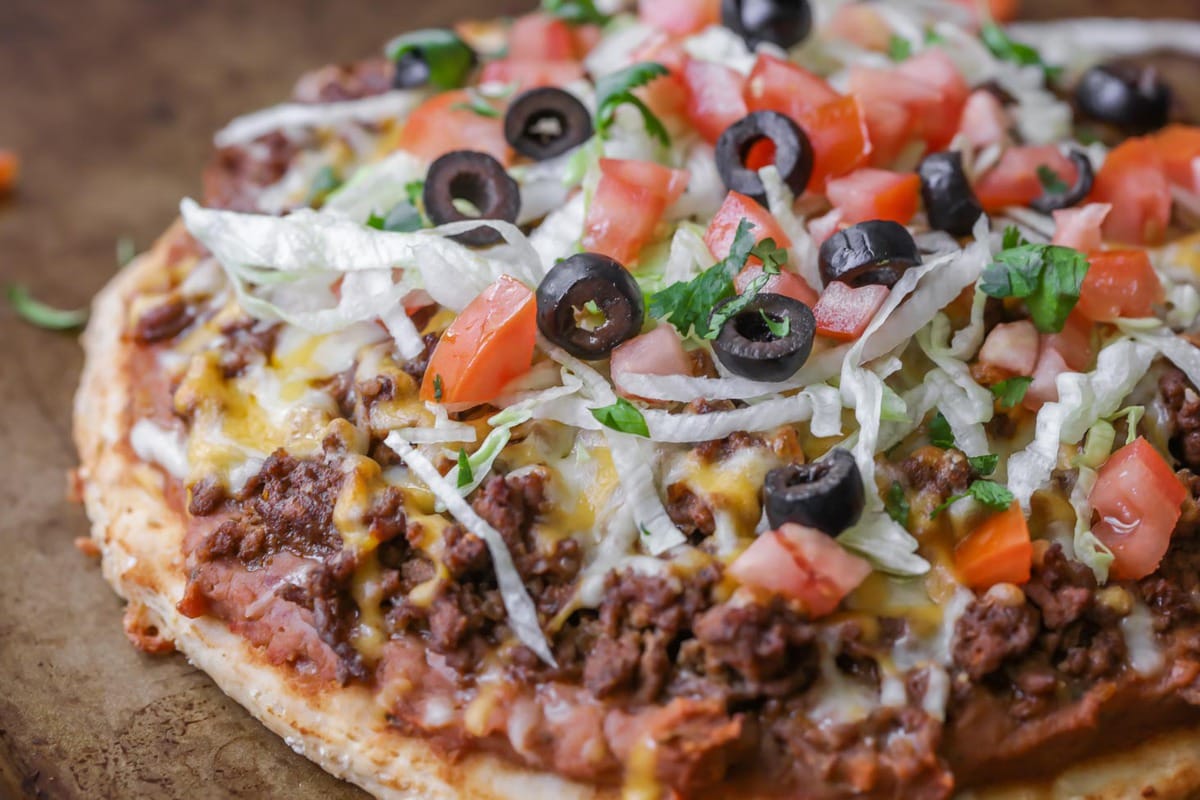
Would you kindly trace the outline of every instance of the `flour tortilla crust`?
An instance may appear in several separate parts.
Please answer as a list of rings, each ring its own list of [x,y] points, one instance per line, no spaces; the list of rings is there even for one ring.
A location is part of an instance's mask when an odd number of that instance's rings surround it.
[[[493,755],[474,755],[452,762],[423,740],[400,735],[385,725],[382,711],[365,687],[333,687],[317,695],[294,685],[286,668],[272,665],[220,621],[212,618],[188,619],[175,608],[187,581],[181,545],[187,520],[166,501],[162,471],[137,458],[126,443],[132,421],[129,409],[132,346],[123,338],[131,298],[166,272],[170,233],[151,251],[127,267],[96,298],[90,323],[82,339],[86,360],[75,404],[74,423],[86,506],[94,539],[102,552],[103,575],[130,607],[128,612],[143,630],[157,628],[156,636],[172,643],[223,690],[298,752],[333,774],[381,798],[433,800],[603,800],[619,798],[619,791],[591,787],[523,768]],[[1183,730],[1161,736],[1119,755],[1096,758],[1073,766],[1051,782],[968,792],[962,797],[977,800],[1030,800],[1146,798],[1188,798],[1200,790],[1200,730]]]

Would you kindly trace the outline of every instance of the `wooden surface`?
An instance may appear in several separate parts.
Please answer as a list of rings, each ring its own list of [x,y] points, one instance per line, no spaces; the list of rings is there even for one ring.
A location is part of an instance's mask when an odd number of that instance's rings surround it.
[[[63,306],[83,305],[115,270],[115,241],[125,235],[144,248],[173,219],[180,197],[196,193],[212,132],[234,115],[284,98],[297,74],[313,66],[375,53],[386,38],[406,28],[444,23],[469,14],[490,15],[530,8],[534,0],[442,0],[435,2],[359,0],[0,0],[0,146],[18,149],[25,168],[19,193],[0,207],[0,282],[26,282],[38,296]],[[0,797],[29,795],[56,798],[346,798],[362,796],[291,753],[179,657],[147,658],[128,645],[121,632],[121,604],[102,581],[95,564],[75,550],[71,541],[87,532],[82,512],[65,501],[65,474],[75,461],[69,434],[70,402],[81,360],[73,338],[33,330],[0,307],[0,698]],[[1092,2],[1085,0],[1026,0],[1031,16],[1044,18],[1074,13],[1200,17],[1200,0]]]

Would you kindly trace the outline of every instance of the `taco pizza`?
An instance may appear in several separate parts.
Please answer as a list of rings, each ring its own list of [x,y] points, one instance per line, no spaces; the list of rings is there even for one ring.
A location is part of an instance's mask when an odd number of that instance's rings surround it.
[[[972,3],[656,0],[632,6],[556,1],[520,18],[401,34],[377,58],[304,75],[291,101],[235,120],[217,134],[200,201],[183,200],[180,221],[100,293],[84,341],[88,355],[74,414],[83,491],[106,577],[127,602],[125,630],[147,652],[180,651],[298,752],[382,798],[1184,798],[1200,788],[1200,299],[1200,129],[1179,123],[1170,89],[1154,71],[1105,57],[1196,37],[1190,22],[1160,24],[1161,41],[1133,22],[1005,29]]]

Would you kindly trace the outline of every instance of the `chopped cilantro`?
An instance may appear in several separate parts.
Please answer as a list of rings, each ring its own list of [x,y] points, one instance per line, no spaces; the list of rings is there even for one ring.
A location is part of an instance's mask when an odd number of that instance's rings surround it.
[[[970,496],[978,502],[995,511],[1002,511],[1007,509],[1011,506],[1015,499],[1014,495],[1003,485],[987,480],[975,480],[965,493],[952,496],[931,512],[931,519],[962,498]]]
[[[992,393],[998,398],[1001,408],[1010,409],[1021,403],[1033,380],[1032,377],[1015,377],[999,382],[991,387]]]
[[[1052,168],[1045,164],[1037,166],[1036,173],[1039,181],[1044,191],[1051,194],[1062,194],[1067,192],[1070,188],[1059,176]]]
[[[425,184],[423,180],[414,180],[406,183],[404,189],[409,204],[416,208],[420,207],[423,197]]]
[[[719,303],[735,294],[734,278],[742,269],[755,246],[752,223],[744,219],[739,224],[727,258],[715,264],[690,281],[678,282],[650,295],[648,299],[648,309],[652,316],[667,320],[685,337],[692,333],[701,338],[715,338],[721,321],[711,312]],[[737,313],[738,309],[729,312],[727,316]]]
[[[457,488],[461,489],[473,483],[473,474],[469,458],[464,448],[460,448],[458,455],[458,465]]]
[[[372,213],[365,224],[369,227],[390,232],[412,232],[424,228],[424,221],[419,210],[408,202],[401,201],[384,216]]]
[[[1025,299],[1033,324],[1041,333],[1056,333],[1062,330],[1068,316],[1078,301],[1082,284],[1088,269],[1088,261],[1085,255],[1075,250],[1061,246],[1038,244],[1023,244],[1003,251],[997,255],[996,261],[984,270],[979,286],[988,296],[1000,298],[1012,297]]]
[[[488,99],[476,92],[469,92],[467,102],[460,102],[452,105],[450,109],[471,111],[481,117],[497,119],[501,117],[501,112],[491,104]]]
[[[955,440],[949,424],[943,414],[939,411],[935,415],[930,422],[928,426],[929,437],[932,444],[942,449],[950,449],[955,447]]]
[[[777,320],[760,309],[760,314],[767,328],[774,337],[781,339],[789,335],[790,331],[790,318],[785,317],[781,320]]]
[[[475,53],[456,33],[446,29],[425,29],[405,34],[390,41],[384,48],[387,56],[393,63],[410,56],[420,59],[428,68],[429,74],[428,81],[435,89],[448,90],[464,86],[475,64]]]
[[[434,399],[439,402],[442,400],[444,393],[444,389],[442,377],[440,374],[435,374],[434,379]]]
[[[591,410],[592,415],[603,425],[617,431],[649,438],[649,431],[644,418],[640,411],[625,399],[620,398],[612,405]]]
[[[572,24],[591,24],[604,25],[609,21],[610,17],[597,9],[594,0],[542,0],[542,10]]]
[[[910,505],[902,485],[897,481],[893,481],[884,498],[886,511],[891,518],[903,527],[907,527],[910,515]]]
[[[1047,79],[1053,78],[1061,71],[1061,67],[1051,67],[1044,62],[1040,53],[1034,48],[1025,44],[1017,42],[1010,38],[1004,30],[993,22],[987,22],[982,26],[980,34],[982,40],[987,47],[997,58],[1023,66],[1036,66],[1042,69]]]
[[[995,454],[986,454],[981,456],[969,457],[968,461],[973,471],[980,476],[986,477],[995,472],[999,462],[999,455]]]
[[[633,94],[633,90],[646,85],[659,78],[668,74],[667,68],[658,63],[640,62],[617,72],[601,77],[596,84],[597,107],[596,130],[599,135],[605,136],[614,122],[617,108],[625,104],[633,105],[642,115],[648,134],[659,141],[663,146],[670,146],[670,137],[665,127],[644,102]]]
[[[25,321],[35,326],[46,330],[65,331],[77,329],[83,326],[88,318],[88,309],[68,310],[55,308],[35,299],[24,285],[9,284],[6,291],[8,303],[16,314]]]
[[[900,62],[908,59],[912,54],[912,46],[908,39],[894,34],[890,36],[888,43],[888,55],[893,61]]]
[[[1004,231],[1002,243],[1002,248],[1005,250],[1012,249],[1029,243],[1022,235],[1019,229],[1014,225],[1008,225]]]

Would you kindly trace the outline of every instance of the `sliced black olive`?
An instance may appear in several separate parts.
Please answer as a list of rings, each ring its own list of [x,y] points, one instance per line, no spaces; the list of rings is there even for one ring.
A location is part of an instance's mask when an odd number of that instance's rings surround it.
[[[766,191],[758,172],[745,166],[753,146],[765,140],[771,141],[775,149],[774,162],[784,182],[797,194],[803,192],[812,173],[814,158],[813,148],[806,134],[788,116],[772,111],[760,111],[751,113],[726,129],[719,139],[716,148],[716,162],[719,173],[728,189],[751,197],[765,203]]]
[[[539,286],[536,295],[538,327],[546,338],[578,358],[593,360],[605,357],[616,347],[640,333],[644,318],[644,304],[642,292],[632,275],[618,262],[604,255],[593,253],[580,253],[561,261],[550,270]]]
[[[807,305],[790,297],[769,293],[761,293],[737,313],[724,322],[713,344],[714,352],[723,365],[735,374],[749,379],[774,382],[784,381],[794,375],[807,360],[811,352],[816,327],[814,315]],[[739,299],[731,298],[717,305],[716,312]]]
[[[588,140],[593,135],[593,123],[588,110],[578,98],[566,91],[557,88],[546,87],[526,91],[514,100],[506,113],[504,126],[507,142],[518,152],[534,160],[541,161],[560,155]]]
[[[722,0],[722,19],[724,26],[740,35],[751,49],[764,42],[769,42],[787,50],[807,39],[812,27],[812,11],[808,0]]]
[[[921,257],[913,237],[905,227],[893,221],[873,220],[857,224],[837,232],[823,243],[819,251],[820,272],[826,285],[836,280],[857,287],[874,284],[892,287],[906,270],[921,263]]]
[[[794,523],[819,530],[831,536],[836,536],[856,523],[861,516],[865,503],[865,490],[856,460],[848,450],[838,448],[833,450],[823,460],[802,464],[794,464],[773,470],[767,474],[763,489],[763,500],[768,521],[773,529],[787,523]]]
[[[515,222],[520,211],[520,192],[517,184],[498,161],[488,154],[470,151],[455,151],[438,158],[430,168],[425,182],[423,198],[427,215],[437,225],[476,219],[491,219]],[[495,244],[502,240],[502,236],[490,227],[482,226],[450,238],[465,245],[477,247]],[[454,201],[464,202],[474,207],[478,214],[472,215],[461,212]]]
[[[1033,209],[1042,213],[1048,214],[1055,210],[1068,208],[1079,204],[1091,193],[1094,180],[1094,171],[1090,161],[1085,154],[1077,150],[1072,149],[1067,156],[1077,168],[1077,177],[1073,185],[1063,192],[1046,192],[1029,204]]]
[[[1129,133],[1144,133],[1159,129],[1167,124],[1172,100],[1171,88],[1162,80],[1154,68],[1120,64],[1111,64],[1094,67],[1085,72],[1076,87],[1075,96],[1078,107],[1088,117],[1114,125]]]
[[[983,213],[983,209],[964,172],[961,153],[953,151],[930,154],[920,164],[918,170],[921,181],[921,192],[930,226],[934,229],[946,232],[956,237],[963,237],[971,234],[975,223]]]

